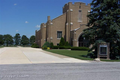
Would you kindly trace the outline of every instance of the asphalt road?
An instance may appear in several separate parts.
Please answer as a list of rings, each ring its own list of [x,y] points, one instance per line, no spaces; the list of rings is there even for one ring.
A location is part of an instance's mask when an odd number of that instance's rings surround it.
[[[39,64],[18,64],[10,65],[12,64],[8,65],[0,65],[0,80],[120,80],[120,63],[118,62],[113,62],[115,63],[110,62],[104,63],[106,62],[93,62],[91,63],[55,63]]]

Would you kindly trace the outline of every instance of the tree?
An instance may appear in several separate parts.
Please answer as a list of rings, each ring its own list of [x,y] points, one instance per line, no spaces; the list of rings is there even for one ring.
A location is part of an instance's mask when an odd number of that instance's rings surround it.
[[[0,35],[0,45],[3,45],[4,43],[4,36],[2,35]]]
[[[21,39],[21,44],[24,46],[29,44],[29,40],[26,35],[23,35]]]
[[[35,41],[35,36],[33,34],[30,38],[30,44],[32,45]]]
[[[19,45],[20,41],[20,34],[18,33],[14,36],[15,44],[15,45]]]
[[[96,47],[95,43],[100,42],[97,40],[100,40],[110,43],[110,50],[111,54],[113,54],[118,53],[117,49],[118,45],[119,47],[120,45],[116,44],[120,42],[120,7],[119,9],[120,4],[118,4],[118,0],[93,0],[91,4],[92,8],[90,9],[92,9],[88,16],[89,20],[88,24],[86,25],[90,28],[85,29],[83,33],[85,34],[83,36],[88,39],[90,40],[90,44],[94,44],[93,48],[91,49],[95,49]]]
[[[66,41],[65,46],[69,46],[71,45],[67,42],[69,41]]]
[[[50,46],[51,49],[52,47],[53,49],[54,45],[51,41]]]
[[[8,44],[12,45],[13,43],[13,38],[10,34],[6,34],[5,36],[4,34],[4,41],[7,46],[8,46]]]
[[[70,46],[70,45],[67,41],[66,42],[62,36],[60,41],[59,46]]]
[[[59,46],[65,46],[65,41],[63,37],[62,36],[59,44]]]

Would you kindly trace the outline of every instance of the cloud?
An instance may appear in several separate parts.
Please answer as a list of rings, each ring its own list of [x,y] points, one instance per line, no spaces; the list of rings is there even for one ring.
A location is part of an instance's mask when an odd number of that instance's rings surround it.
[[[40,25],[37,25],[36,28],[40,28]]]
[[[18,30],[15,31],[18,32]]]
[[[16,4],[15,2],[14,6],[18,5]]]
[[[28,23],[28,21],[25,21],[25,23]]]

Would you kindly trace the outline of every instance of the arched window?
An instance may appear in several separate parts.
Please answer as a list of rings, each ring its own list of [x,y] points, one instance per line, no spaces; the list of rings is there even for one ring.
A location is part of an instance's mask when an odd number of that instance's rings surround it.
[[[78,40],[78,44],[79,42],[78,46],[81,47],[89,47],[89,40],[86,39],[81,35]]]

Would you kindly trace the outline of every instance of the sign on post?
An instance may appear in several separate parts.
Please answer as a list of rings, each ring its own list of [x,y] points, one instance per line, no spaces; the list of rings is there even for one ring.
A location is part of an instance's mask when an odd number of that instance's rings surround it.
[[[110,55],[109,48],[109,43],[99,43],[98,46],[97,51],[98,49],[97,54],[97,56],[98,58],[105,57],[108,59],[109,59],[109,53]]]

